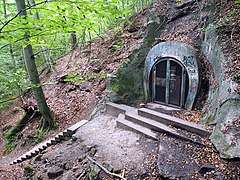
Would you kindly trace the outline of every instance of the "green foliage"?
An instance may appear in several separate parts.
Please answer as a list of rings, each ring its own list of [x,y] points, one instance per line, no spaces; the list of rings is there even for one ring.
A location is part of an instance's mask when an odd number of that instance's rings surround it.
[[[69,74],[64,78],[64,82],[84,82],[84,80],[83,76],[81,76],[76,73],[71,73],[73,74]]]
[[[16,145],[15,142],[11,141],[10,141],[5,145],[4,150],[4,154],[8,154],[15,149]]]
[[[108,0],[84,0],[62,1],[51,1],[35,0],[35,3],[45,2],[40,5],[33,6],[27,9],[27,17],[19,16],[13,18],[16,14],[16,4],[11,0],[6,0],[6,15],[3,10],[3,1],[0,2],[0,29],[2,29],[0,33],[0,47],[1,51],[0,58],[0,101],[3,101],[12,97],[19,93],[22,89],[33,88],[28,79],[23,59],[22,47],[31,44],[34,50],[36,63],[40,69],[45,67],[45,64],[52,66],[53,64],[53,60],[71,51],[71,44],[70,35],[74,30],[78,39],[78,43],[81,45],[85,45],[88,41],[104,32],[108,29],[111,31],[117,32],[122,30],[120,25],[126,22],[129,22],[127,17],[131,14],[146,7],[150,1],[141,0]],[[73,74],[66,77],[66,82],[81,82],[88,77]],[[112,46],[116,53],[121,45],[117,43]],[[0,103],[0,109],[5,108],[9,103]],[[97,76],[101,78],[107,75],[101,74],[99,75],[93,74],[89,76]],[[29,41],[23,38],[26,33],[29,37]],[[39,19],[34,15],[38,14]]]
[[[3,49],[1,54],[0,55],[0,101],[3,101],[7,99],[11,98],[17,94],[20,90],[26,76],[26,72],[23,70],[21,64],[17,70],[16,67],[18,62],[15,62],[15,64],[8,59],[12,59],[11,58],[10,54],[5,51],[7,49]],[[2,109],[6,103],[4,104],[0,104],[0,109]]]
[[[88,171],[87,178],[89,180],[95,180],[99,179],[100,168],[98,166],[94,165],[92,165],[91,167],[90,165],[89,173]]]
[[[33,176],[34,172],[32,167],[29,165],[28,165],[24,167],[24,175],[25,177],[29,177]]]
[[[15,149],[16,145],[16,140],[18,139],[19,133],[12,133],[11,131],[9,132],[4,133],[3,138],[8,141],[6,145],[5,146],[4,150],[4,154],[8,154],[9,153],[14,149]]]
[[[32,143],[37,144],[42,141],[47,137],[48,131],[41,128],[39,129],[38,130],[37,128],[36,133],[34,137],[34,142]]]
[[[95,73],[83,75],[80,75],[76,73],[72,73],[68,74],[66,77],[65,75],[64,82],[71,83],[80,83],[85,81],[90,78],[99,78],[101,79],[106,77],[110,75],[106,73]]]
[[[235,3],[240,3],[240,0],[235,0]]]
[[[113,42],[112,49],[114,53],[118,53],[119,49],[120,51],[121,46],[121,42],[115,42],[114,44]]]

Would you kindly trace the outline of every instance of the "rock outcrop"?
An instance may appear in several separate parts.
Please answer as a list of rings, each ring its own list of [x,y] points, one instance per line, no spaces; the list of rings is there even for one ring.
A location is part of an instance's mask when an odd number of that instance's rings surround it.
[[[217,149],[220,153],[221,157],[226,158],[235,158],[240,157],[240,95],[237,89],[238,85],[231,77],[227,77],[226,74],[227,69],[231,68],[231,63],[225,63],[227,62],[231,62],[231,55],[225,57],[222,50],[221,41],[218,40],[218,36],[215,29],[209,25],[205,34],[205,39],[203,42],[203,47],[202,49],[207,58],[213,66],[215,76],[216,86],[211,86],[208,96],[208,100],[209,104],[205,107],[209,110],[205,113],[205,117],[203,120],[205,123],[216,124],[214,129],[210,138],[213,143]],[[209,117],[213,117],[212,119]]]

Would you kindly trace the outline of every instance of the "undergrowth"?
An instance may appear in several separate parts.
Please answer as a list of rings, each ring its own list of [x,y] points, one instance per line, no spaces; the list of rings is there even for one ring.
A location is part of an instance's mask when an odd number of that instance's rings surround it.
[[[8,154],[15,149],[16,145],[16,142],[20,134],[21,133],[12,133],[11,131],[9,132],[4,133],[3,137],[6,141],[7,139],[7,143],[4,148],[4,154]]]
[[[41,128],[39,129],[38,130],[37,128],[36,133],[34,137],[34,141],[33,144],[37,144],[45,139],[46,139],[46,138],[48,134],[48,130],[45,130]]]

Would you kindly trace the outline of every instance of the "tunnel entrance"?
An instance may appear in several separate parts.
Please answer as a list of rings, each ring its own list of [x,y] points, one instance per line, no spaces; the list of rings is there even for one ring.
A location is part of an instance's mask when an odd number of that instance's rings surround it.
[[[180,107],[180,108],[184,107],[184,106],[186,99],[186,95],[188,91],[188,76],[186,72],[186,68],[178,61],[173,58],[164,58],[162,59],[161,59],[153,66],[152,71],[152,83],[150,83],[150,86],[152,86],[152,101],[155,102],[168,105]]]
[[[144,77],[145,81],[144,85],[145,89],[145,94],[148,100],[165,105],[177,107],[187,109],[192,109],[198,90],[199,82],[199,71],[198,64],[196,58],[196,53],[194,49],[190,46],[186,44],[173,41],[169,41],[167,42],[163,42],[156,45],[150,50],[148,54],[145,62]]]

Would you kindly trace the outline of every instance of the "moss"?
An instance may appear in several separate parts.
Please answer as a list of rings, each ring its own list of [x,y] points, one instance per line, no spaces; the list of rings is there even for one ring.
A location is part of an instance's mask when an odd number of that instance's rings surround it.
[[[214,121],[215,116],[216,115],[212,114],[207,118],[206,124],[209,124],[213,119]]]
[[[34,141],[33,144],[37,144],[42,141],[47,137],[48,132],[49,131],[41,128],[39,129],[38,130],[37,128],[36,133],[34,137]]]
[[[29,111],[24,113],[20,120],[19,120],[17,124],[13,129],[8,132],[4,133],[4,134],[3,138],[8,141],[6,145],[5,146],[4,154],[10,153],[16,146],[16,142],[20,135],[20,133],[23,128],[26,124],[31,116],[33,115],[34,111],[32,110]]]
[[[143,82],[143,69],[141,66],[142,61],[138,58],[138,52],[134,52],[125,63],[118,71],[115,76],[116,77],[112,79],[110,83],[110,89],[118,95],[121,102],[128,103],[130,103],[140,99],[144,99]]]

